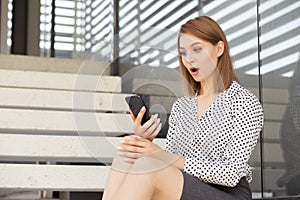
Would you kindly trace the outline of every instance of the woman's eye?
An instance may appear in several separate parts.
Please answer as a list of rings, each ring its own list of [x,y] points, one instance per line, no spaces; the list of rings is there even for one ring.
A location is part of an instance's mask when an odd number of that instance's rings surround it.
[[[181,57],[182,56],[185,56],[185,52],[180,52]]]
[[[195,48],[193,49],[195,52],[199,52],[203,49],[199,47],[200,48]]]

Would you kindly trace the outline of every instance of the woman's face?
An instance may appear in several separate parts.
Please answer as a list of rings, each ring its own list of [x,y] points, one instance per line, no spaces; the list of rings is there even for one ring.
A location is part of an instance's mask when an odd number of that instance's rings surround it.
[[[224,43],[220,40],[217,45],[213,45],[210,43],[197,37],[190,34],[182,34],[179,39],[179,51],[181,55],[182,62],[196,82],[206,81],[218,73],[217,69],[216,69],[218,58],[223,53],[224,47]]]

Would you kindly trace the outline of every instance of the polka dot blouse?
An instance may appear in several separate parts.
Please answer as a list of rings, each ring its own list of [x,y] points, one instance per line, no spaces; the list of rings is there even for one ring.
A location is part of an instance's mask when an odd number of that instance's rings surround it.
[[[197,97],[181,97],[173,104],[169,121],[169,128],[167,136],[166,151],[184,156],[185,158],[184,171],[205,182],[234,187],[239,182],[240,178],[245,177],[250,182],[252,178],[250,167],[248,163],[250,156],[257,142],[261,130],[263,126],[263,111],[259,101],[256,96],[233,80],[233,82],[230,87],[218,95],[205,113],[199,119],[197,115]]]

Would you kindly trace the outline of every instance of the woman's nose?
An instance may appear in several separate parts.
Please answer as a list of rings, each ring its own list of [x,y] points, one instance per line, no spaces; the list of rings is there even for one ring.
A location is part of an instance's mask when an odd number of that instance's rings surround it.
[[[186,56],[186,60],[189,62],[194,62],[194,58],[192,54],[191,53],[187,53]]]

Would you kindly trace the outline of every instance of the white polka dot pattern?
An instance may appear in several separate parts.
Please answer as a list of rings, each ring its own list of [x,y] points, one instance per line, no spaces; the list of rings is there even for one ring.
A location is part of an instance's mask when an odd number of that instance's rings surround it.
[[[169,128],[167,136],[166,150],[170,152],[182,155],[185,157],[184,171],[196,177],[205,182],[234,187],[239,181],[241,177],[246,177],[249,182],[252,178],[250,168],[248,162],[251,154],[258,140],[259,134],[263,126],[263,111],[260,103],[256,96],[233,80],[233,82],[230,87],[218,95],[205,113],[199,119],[197,116],[197,101],[196,97],[180,97],[173,105],[169,121]]]

